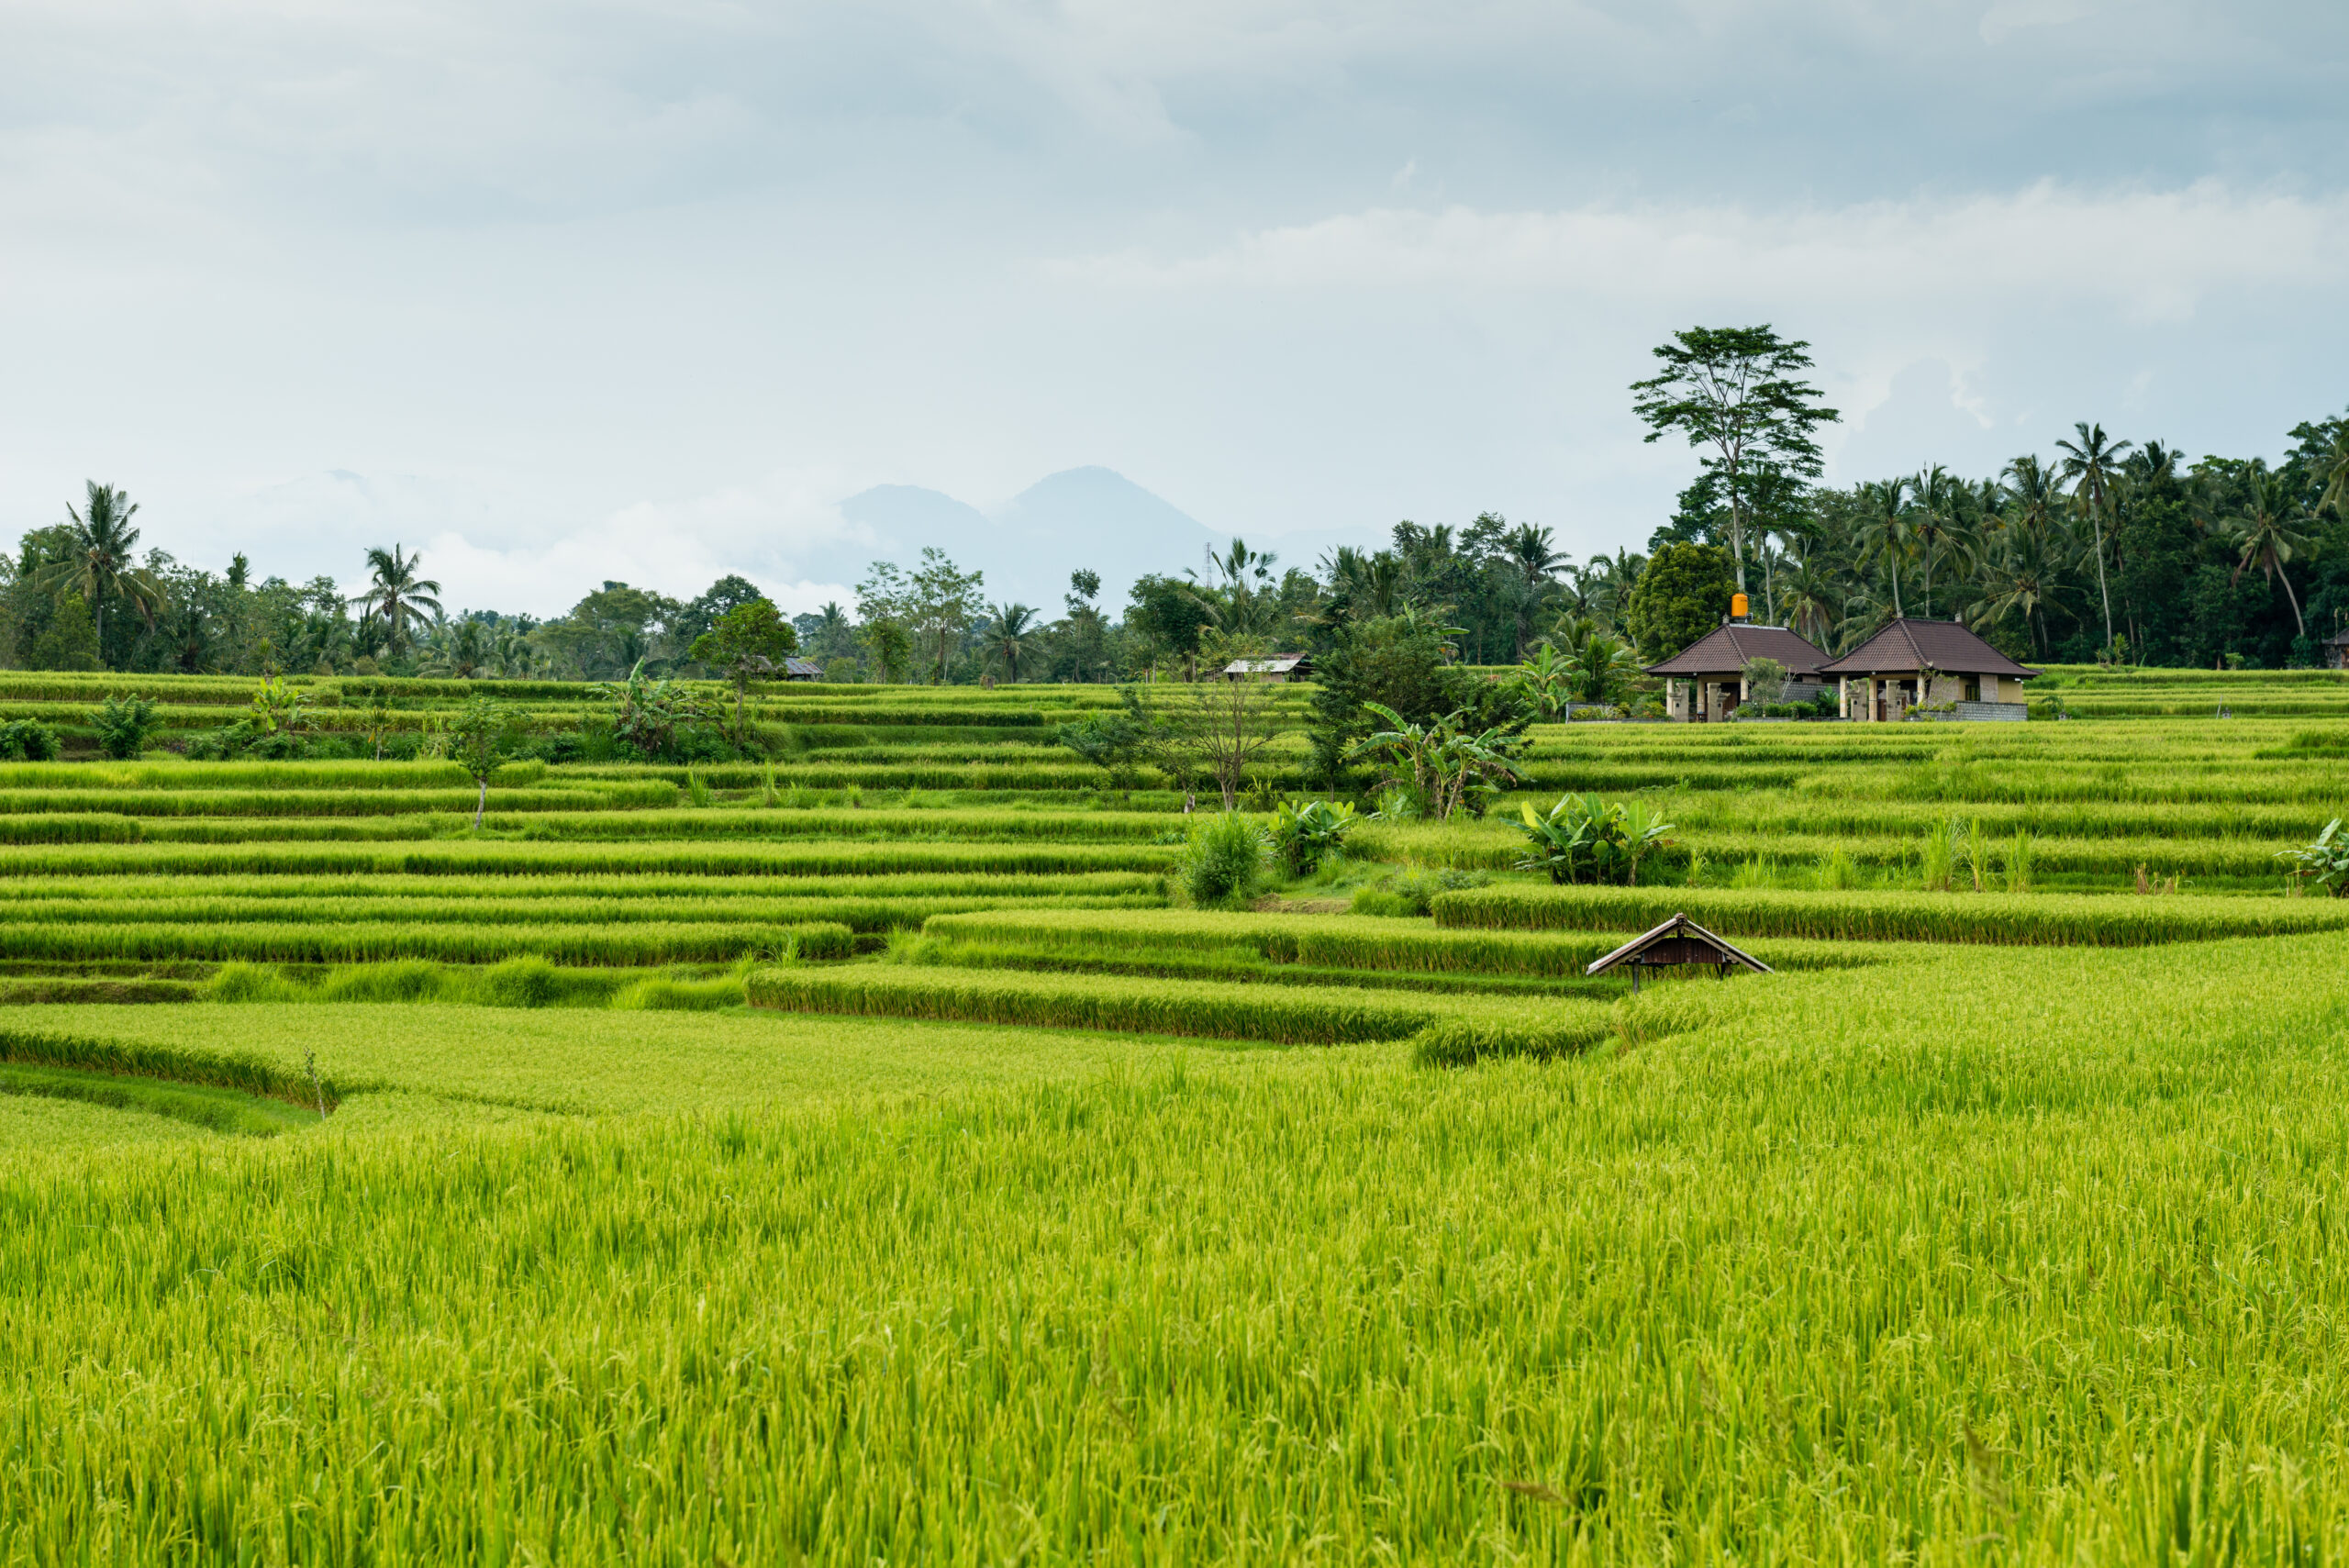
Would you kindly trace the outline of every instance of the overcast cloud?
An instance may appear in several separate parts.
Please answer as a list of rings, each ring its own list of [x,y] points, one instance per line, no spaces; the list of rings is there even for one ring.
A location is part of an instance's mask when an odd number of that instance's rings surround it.
[[[1552,525],[1577,554],[1644,541],[1689,470],[1687,451],[1642,445],[1623,389],[1674,328],[1765,320],[1811,340],[1836,405],[1832,477],[1865,478],[1939,460],[1980,473],[2088,418],[2201,451],[2277,452],[2290,424],[2347,405],[2339,301],[2349,274],[2349,6],[2318,3],[1677,3],[749,4],[15,2],[0,11],[0,537],[58,519],[85,477],[128,485],[151,543],[215,568],[240,547],[266,572],[355,579],[365,545],[419,543],[453,604],[555,613],[607,576],[687,595],[738,569],[799,609],[845,586],[808,566],[863,543],[836,503],[873,484],[920,484],[986,506],[1063,468],[1109,466],[1216,528],[1250,537],[1464,519],[1486,507]]]

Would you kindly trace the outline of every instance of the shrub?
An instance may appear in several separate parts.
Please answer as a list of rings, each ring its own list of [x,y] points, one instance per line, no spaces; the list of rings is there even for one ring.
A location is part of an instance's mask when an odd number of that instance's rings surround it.
[[[1293,876],[1304,876],[1315,871],[1325,860],[1343,858],[1345,839],[1359,819],[1353,804],[1313,800],[1297,803],[1285,803],[1277,809],[1271,829],[1272,846]]]
[[[1253,893],[1262,877],[1266,847],[1263,831],[1239,813],[1222,813],[1195,824],[1175,868],[1176,878],[1192,903],[1203,908],[1242,903]]]
[[[37,719],[20,719],[0,725],[0,760],[41,762],[53,761],[59,757],[61,749],[55,732]]]
[[[105,754],[115,760],[136,759],[145,748],[148,739],[164,725],[156,705],[142,695],[133,695],[127,699],[111,694],[88,716]]]

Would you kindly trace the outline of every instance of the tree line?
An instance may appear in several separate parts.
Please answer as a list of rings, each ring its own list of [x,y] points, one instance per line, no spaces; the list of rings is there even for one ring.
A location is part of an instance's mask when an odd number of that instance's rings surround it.
[[[1852,648],[1898,616],[1961,619],[2017,659],[2277,668],[2321,662],[2323,641],[2349,620],[2349,417],[2299,423],[2281,461],[2186,453],[2160,439],[2120,439],[2086,421],[2049,453],[2018,455],[1993,476],[1964,476],[1940,465],[1843,487],[1822,485],[1818,430],[1839,417],[1807,381],[1810,347],[1765,328],[1690,328],[1657,349],[1659,373],[1631,388],[1652,440],[1682,438],[1698,455],[1697,473],[1644,548],[1573,561],[1548,528],[1485,511],[1462,526],[1399,521],[1383,549],[1340,548],[1308,564],[1234,540],[1197,572],[1141,576],[1116,606],[1097,572],[1077,566],[1057,607],[989,597],[983,575],[932,548],[910,565],[874,562],[852,596],[791,617],[778,650],[833,682],[1189,681],[1234,649],[1313,653],[1321,667],[1431,635],[1453,663],[1542,663],[1567,700],[1625,701],[1640,662],[1664,659],[1720,621],[1733,591],[1748,595],[1754,618],[1788,626],[1832,652]],[[27,532],[15,557],[0,555],[0,660],[28,669],[598,680],[728,673],[693,653],[729,613],[765,600],[753,584],[729,573],[690,601],[607,581],[559,617],[446,608],[420,558],[398,544],[367,550],[355,592],[329,578],[255,580],[242,553],[218,574],[139,547],[138,507],[119,488],[93,482],[62,522]]]

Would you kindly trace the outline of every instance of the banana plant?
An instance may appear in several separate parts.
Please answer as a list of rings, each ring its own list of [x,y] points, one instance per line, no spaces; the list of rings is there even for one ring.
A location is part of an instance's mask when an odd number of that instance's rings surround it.
[[[1518,667],[1516,681],[1528,700],[1545,719],[1556,720],[1565,712],[1573,699],[1574,667],[1547,639],[1537,646]]]
[[[1672,827],[1647,800],[1609,803],[1595,795],[1580,796],[1564,795],[1546,813],[1537,813],[1531,803],[1521,805],[1522,830],[1528,838],[1528,853],[1517,862],[1517,869],[1543,872],[1555,884],[1588,883],[1635,885],[1640,863],[1669,844]]]
[[[1510,751],[1516,741],[1497,728],[1470,734],[1463,725],[1466,710],[1457,710],[1425,725],[1407,721],[1393,709],[1375,702],[1363,705],[1392,727],[1369,737],[1351,750],[1350,757],[1378,751],[1387,753],[1388,783],[1408,788],[1424,805],[1431,819],[1445,820],[1464,805],[1473,788],[1488,788],[1493,781],[1514,778],[1515,769]]]
[[[1342,858],[1344,840],[1359,819],[1355,807],[1350,803],[1308,800],[1283,803],[1275,812],[1271,830],[1273,842],[1293,875],[1303,876],[1314,872],[1325,860]]]
[[[2337,896],[2349,896],[2349,834],[2342,833],[2343,818],[2332,818],[2313,842],[2305,848],[2278,851],[2277,858],[2294,863],[2294,875],[2313,885],[2317,891]]]

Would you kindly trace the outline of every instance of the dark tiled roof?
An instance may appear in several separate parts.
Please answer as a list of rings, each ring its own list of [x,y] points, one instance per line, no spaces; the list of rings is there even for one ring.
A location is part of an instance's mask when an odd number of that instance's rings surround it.
[[[2334,634],[2324,640],[2322,645],[2349,645],[2349,629],[2344,629]]]
[[[1671,659],[1644,668],[1649,675],[1685,676],[1739,673],[1748,660],[1763,656],[1777,661],[1790,675],[1817,673],[1825,666],[1831,656],[1786,628],[1731,623],[1710,632]]]
[[[2030,678],[2040,673],[2017,663],[1957,622],[1898,618],[1852,652],[1826,666],[1824,673],[1837,676],[1910,673],[1928,668],[1945,673],[1988,674]]]

